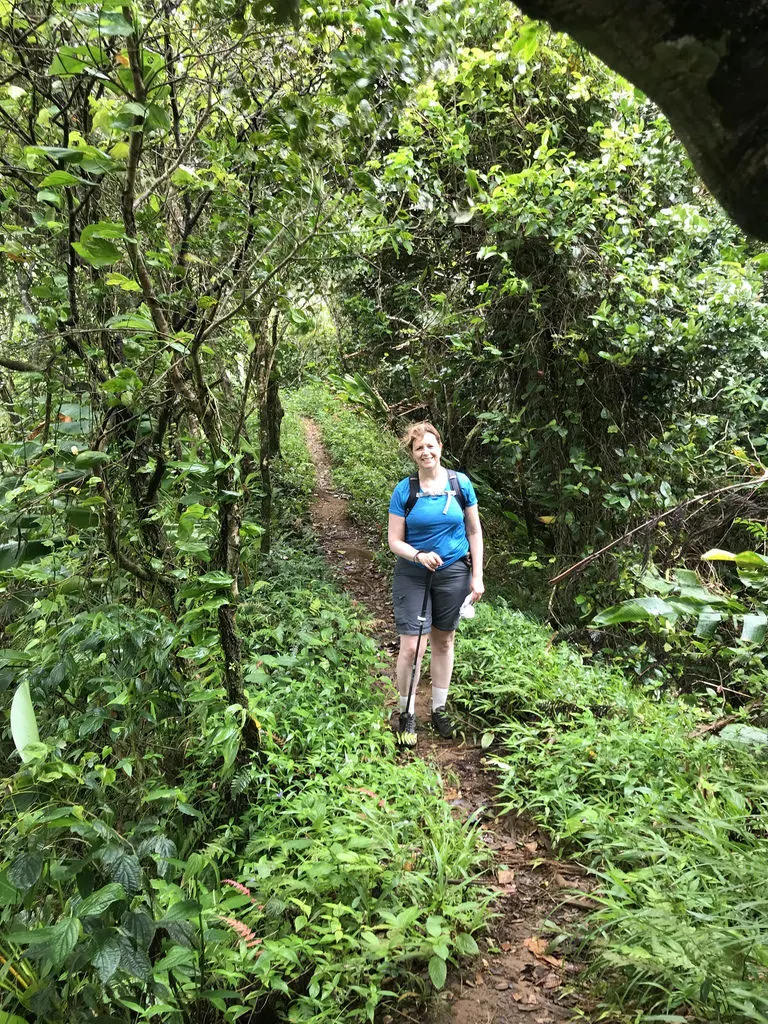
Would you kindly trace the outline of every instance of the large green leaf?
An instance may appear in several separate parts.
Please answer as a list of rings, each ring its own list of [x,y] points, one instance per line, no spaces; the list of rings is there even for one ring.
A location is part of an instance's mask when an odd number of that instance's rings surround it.
[[[28,1024],[28,1020],[15,1014],[0,1010],[0,1024]]]
[[[91,962],[96,968],[102,982],[106,983],[114,974],[120,965],[123,952],[123,944],[118,932],[110,929],[100,933],[95,940],[91,955]]]
[[[44,541],[31,541],[11,542],[0,545],[0,571],[6,570],[28,561],[42,557],[50,552],[51,546]]]
[[[656,618],[666,618],[672,621],[676,620],[679,612],[669,603],[657,597],[646,597],[627,601],[598,613],[593,620],[596,625],[612,625],[629,622],[644,622]]]
[[[9,906],[13,905],[19,900],[20,894],[18,889],[10,883],[7,877],[7,871],[0,874],[0,907]]]
[[[468,933],[462,932],[456,936],[456,947],[460,953],[471,956],[477,954],[479,951],[478,945],[473,936]]]
[[[58,170],[49,174],[38,184],[41,189],[54,187],[69,186],[88,182],[64,170]]]
[[[112,903],[124,899],[126,894],[122,885],[116,881],[104,886],[84,899],[77,909],[77,915],[81,917],[101,915]]]
[[[435,955],[430,958],[428,967],[430,978],[435,988],[439,990],[443,988],[445,984],[447,976],[447,969],[445,960]]]
[[[139,861],[135,854],[121,846],[112,845],[105,847],[101,854],[102,860],[107,867],[112,879],[123,887],[131,895],[137,892],[140,884],[141,870]]]
[[[28,681],[24,680],[18,687],[12,702],[10,719],[11,723],[11,731],[14,743],[23,761],[27,761],[31,759],[25,748],[32,744],[39,744],[40,740],[36,718],[30,695]]]
[[[55,966],[61,965],[75,946],[79,938],[80,928],[78,920],[72,917],[67,917],[60,921],[50,929],[51,933],[47,950],[48,955]]]
[[[142,949],[136,949],[127,937],[121,936],[121,947],[120,968],[133,977],[143,980],[151,973],[151,965],[146,952]]]
[[[72,247],[81,257],[93,266],[97,268],[108,266],[118,261],[121,257],[121,253],[113,243],[106,239],[94,238],[87,245],[80,242],[73,242]]]
[[[768,626],[768,617],[763,613],[744,614],[741,636],[742,640],[754,643],[761,643],[765,637]]]
[[[79,453],[75,460],[75,467],[79,469],[91,469],[110,461],[110,455],[102,451],[94,451],[88,450]]]
[[[695,628],[695,635],[704,638],[711,637],[714,633],[718,624],[722,621],[723,617],[722,613],[716,612],[710,610],[706,610],[701,612]]]
[[[18,854],[11,863],[7,871],[8,881],[17,888],[25,892],[33,886],[41,875],[43,864],[43,858],[36,850]]]

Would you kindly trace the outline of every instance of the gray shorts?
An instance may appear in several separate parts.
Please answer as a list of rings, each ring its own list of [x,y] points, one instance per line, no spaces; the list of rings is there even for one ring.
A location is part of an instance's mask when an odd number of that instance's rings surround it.
[[[428,633],[433,625],[440,630],[448,632],[456,629],[459,621],[459,610],[464,599],[470,591],[471,571],[466,561],[460,560],[434,573],[428,602],[423,632]],[[395,567],[392,590],[395,620],[398,635],[418,635],[420,623],[418,618],[421,612],[427,575],[429,571],[417,564],[398,557]]]

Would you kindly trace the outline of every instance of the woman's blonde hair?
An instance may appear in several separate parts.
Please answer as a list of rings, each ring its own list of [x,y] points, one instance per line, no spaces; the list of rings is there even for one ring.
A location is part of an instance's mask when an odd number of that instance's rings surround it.
[[[422,421],[410,425],[402,438],[403,445],[412,453],[413,445],[416,440],[422,438],[427,432],[432,434],[437,438],[438,443],[442,444],[441,436],[437,429],[430,423],[426,421]]]

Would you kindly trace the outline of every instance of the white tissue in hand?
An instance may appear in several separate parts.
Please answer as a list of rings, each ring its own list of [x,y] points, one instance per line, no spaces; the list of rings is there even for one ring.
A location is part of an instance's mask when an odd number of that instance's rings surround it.
[[[469,619],[473,618],[475,615],[475,607],[470,594],[468,594],[464,600],[460,608],[459,613],[460,618]]]

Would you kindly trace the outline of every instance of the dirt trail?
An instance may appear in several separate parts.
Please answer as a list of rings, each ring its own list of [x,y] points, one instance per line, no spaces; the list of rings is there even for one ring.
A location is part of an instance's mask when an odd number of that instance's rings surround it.
[[[444,795],[457,819],[472,816],[482,822],[482,839],[492,853],[493,863],[485,882],[498,893],[487,938],[480,939],[481,952],[469,969],[451,973],[445,990],[430,1009],[429,1024],[554,1024],[572,1019],[575,1002],[566,993],[576,968],[557,956],[547,956],[541,923],[546,919],[573,920],[579,915],[578,896],[568,904],[563,890],[587,889],[586,880],[578,866],[553,860],[546,837],[521,817],[495,815],[492,777],[485,769],[485,754],[471,735],[464,742],[440,740],[429,726],[431,691],[429,681],[422,681],[415,701],[419,726],[417,755],[434,763],[443,780]],[[303,421],[318,480],[311,514],[314,526],[329,563],[335,568],[345,589],[371,612],[373,634],[390,656],[392,677],[397,643],[391,616],[388,579],[376,564],[364,532],[349,519],[346,500],[333,490],[329,460],[314,421]],[[397,704],[394,682],[387,702],[394,714]],[[401,1018],[414,1021],[414,1017],[394,1011]],[[390,1024],[395,1019],[388,1015],[381,1024]]]

